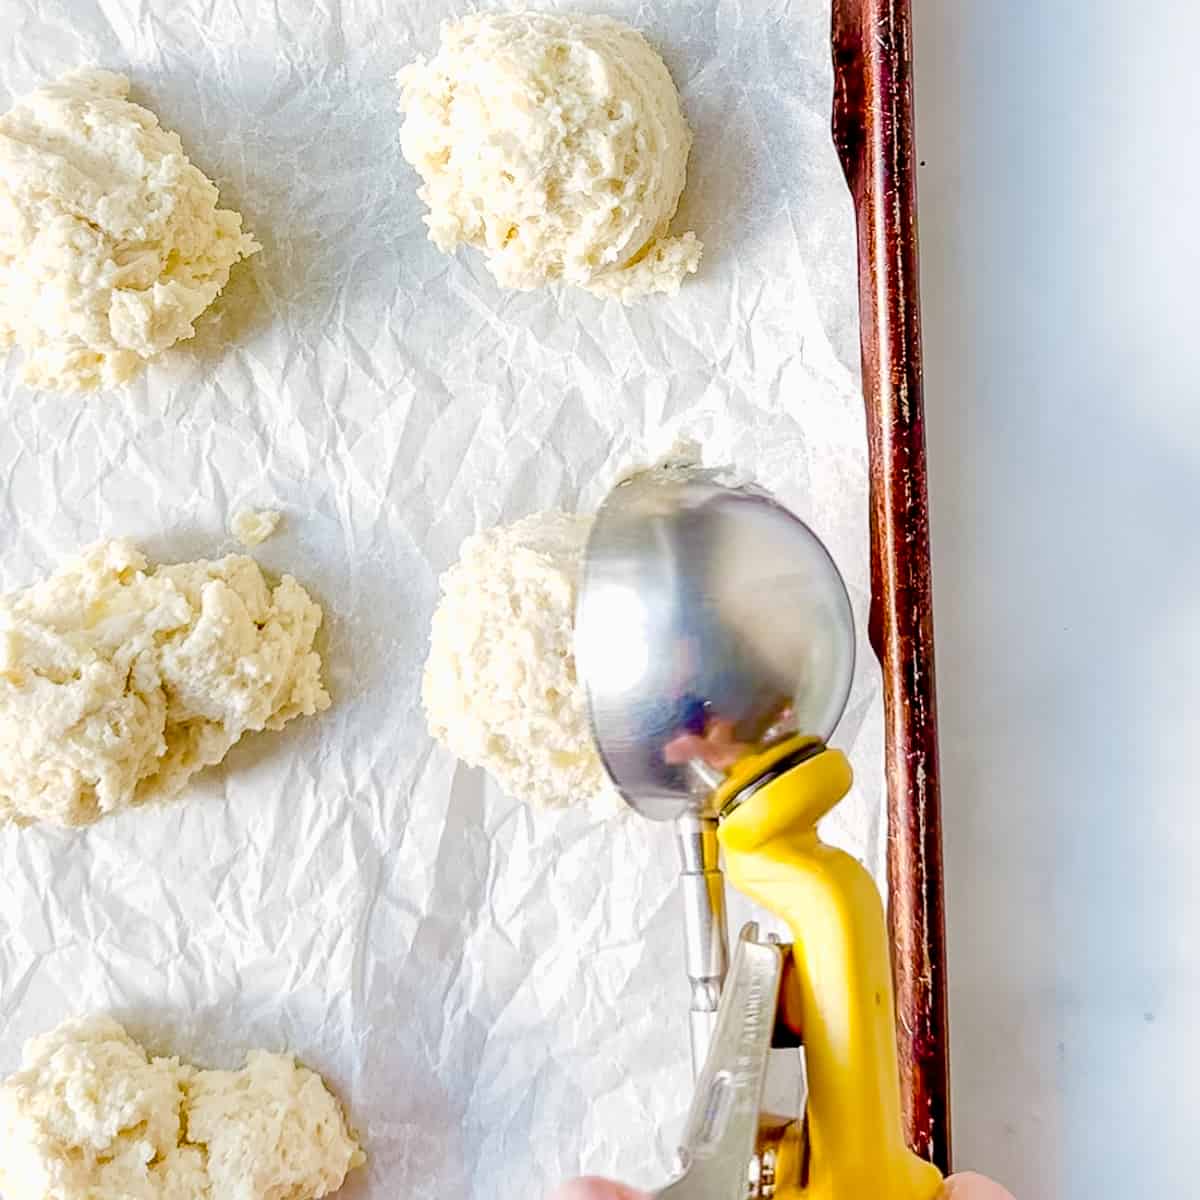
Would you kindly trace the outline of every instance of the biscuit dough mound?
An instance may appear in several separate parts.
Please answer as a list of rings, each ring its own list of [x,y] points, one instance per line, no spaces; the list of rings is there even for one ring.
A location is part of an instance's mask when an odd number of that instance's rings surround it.
[[[218,208],[218,189],[185,155],[178,135],[161,128],[154,114],[128,100],[129,82],[122,74],[80,69],[19,99],[0,119],[0,350],[17,345],[24,351],[22,378],[28,386],[72,392],[120,385],[135,375],[151,358],[194,333],[193,323],[227,283],[232,265],[260,248],[236,212]]]
[[[7,1200],[97,1200],[120,1197],[130,1200],[311,1200],[339,1189],[348,1171],[365,1160],[336,1101],[318,1075],[296,1064],[290,1055],[252,1051],[240,1072],[199,1070],[174,1058],[152,1058],[114,1021],[104,1016],[74,1020],[25,1044],[22,1068],[0,1086],[0,1194]]]
[[[555,807],[598,800],[617,803],[591,737],[585,694],[576,676],[573,648],[575,600],[591,518],[547,511],[466,538],[457,563],[441,576],[441,598],[433,617],[430,650],[424,671],[423,700],[431,733],[469,765],[484,767],[509,794],[537,806]]]
[[[653,292],[676,293],[684,275],[697,270],[702,246],[693,234],[666,236],[684,187],[691,137],[674,84],[662,59],[638,31],[603,16],[525,12],[474,14],[443,26],[439,51],[431,60],[420,59],[399,72],[402,152],[424,181],[418,193],[429,209],[426,219],[431,240],[446,253],[465,243],[485,251],[489,268],[501,285],[526,291],[559,280],[627,303]]]
[[[271,588],[254,560],[244,556],[152,567],[131,543],[118,540],[95,544],[41,583],[0,598],[0,819],[82,826],[118,809],[175,796],[195,772],[220,761],[245,732],[281,728],[295,716],[312,714],[329,706],[313,644],[322,611],[290,575]]]

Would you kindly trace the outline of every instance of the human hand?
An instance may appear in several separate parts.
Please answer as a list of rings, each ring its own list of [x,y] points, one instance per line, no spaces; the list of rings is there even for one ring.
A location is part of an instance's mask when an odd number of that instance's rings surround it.
[[[938,1200],[1013,1200],[1012,1194],[998,1184],[980,1175],[972,1173],[965,1173],[952,1176],[946,1180]]]
[[[647,1193],[607,1180],[595,1177],[584,1177],[570,1181],[553,1194],[550,1200],[649,1200]]]
[[[566,1183],[550,1200],[649,1200],[648,1194],[618,1183],[593,1177],[585,1177]],[[965,1173],[953,1176],[946,1180],[938,1200],[1013,1200],[1011,1194],[998,1184],[976,1174]]]

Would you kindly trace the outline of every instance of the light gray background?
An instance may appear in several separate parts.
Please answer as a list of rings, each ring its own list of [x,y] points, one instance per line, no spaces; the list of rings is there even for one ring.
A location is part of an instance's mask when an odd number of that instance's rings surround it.
[[[1198,187],[1195,60],[1200,11],[1193,3],[915,1],[922,274],[948,878],[955,1111],[959,1163],[995,1172],[1025,1200],[1194,1195],[1200,1145],[1194,1110],[1200,1049],[1196,949],[1200,888],[1195,784],[1200,555],[1195,534],[1200,453],[1196,300]]]

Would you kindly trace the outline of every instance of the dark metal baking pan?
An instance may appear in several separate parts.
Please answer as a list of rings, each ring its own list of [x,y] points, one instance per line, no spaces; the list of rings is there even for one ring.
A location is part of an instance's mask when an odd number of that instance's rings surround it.
[[[888,823],[888,911],[897,1006],[897,1030],[906,1132],[911,1146],[946,1170],[950,1159],[950,1116],[939,782],[921,354],[912,105],[910,0],[833,0],[832,41],[834,68],[833,135],[854,201],[857,225],[862,372],[869,448],[872,597],[869,635],[883,672]]]

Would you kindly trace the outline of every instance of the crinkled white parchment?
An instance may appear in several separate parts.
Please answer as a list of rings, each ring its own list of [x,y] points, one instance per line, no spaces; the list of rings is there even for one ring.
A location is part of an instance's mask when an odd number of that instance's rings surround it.
[[[116,817],[84,832],[0,830],[0,1074],[15,1067],[22,1041],[76,1011],[110,1009],[140,1038],[206,1065],[235,1065],[246,1046],[287,1047],[325,1075],[347,1103],[371,1158],[346,1196],[528,1200],[580,1169],[650,1182],[665,1176],[690,1086],[682,944],[672,832],[628,814],[606,823],[581,811],[534,813],[429,743],[419,708],[419,676],[438,575],[469,531],[546,506],[594,506],[619,471],[689,436],[706,443],[708,458],[756,477],[816,527],[845,571],[864,635],[868,585],[865,438],[858,388],[853,215],[829,139],[828,5],[811,0],[583,4],[630,19],[660,47],[680,87],[696,137],[679,227],[698,231],[706,259],[678,296],[627,309],[576,293],[502,294],[475,253],[445,258],[426,241],[414,176],[398,151],[394,70],[436,46],[438,20],[467,6],[426,0],[4,0],[0,104],[79,63],[120,69],[263,243],[197,332],[126,391],[70,400],[22,389],[11,360],[0,377],[0,589],[26,584],[97,536],[132,535],[162,561],[236,550],[227,522],[243,506],[283,509],[284,530],[255,552],[268,569],[293,571],[324,603],[331,712],[246,741],[175,804]],[[850,708],[837,736],[858,770],[857,790],[831,819],[833,834],[880,871],[884,851],[881,704],[877,674],[864,648]]]

